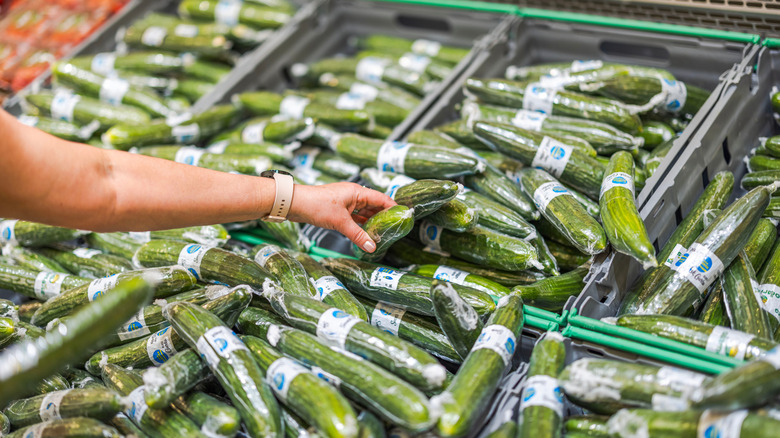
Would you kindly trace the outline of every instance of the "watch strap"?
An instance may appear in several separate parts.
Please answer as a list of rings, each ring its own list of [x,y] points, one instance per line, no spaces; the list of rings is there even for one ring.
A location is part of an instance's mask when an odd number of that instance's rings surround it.
[[[276,190],[275,199],[270,213],[264,220],[279,222],[286,220],[292,202],[294,187],[294,181],[293,176],[279,173],[275,173],[272,178],[275,180]]]

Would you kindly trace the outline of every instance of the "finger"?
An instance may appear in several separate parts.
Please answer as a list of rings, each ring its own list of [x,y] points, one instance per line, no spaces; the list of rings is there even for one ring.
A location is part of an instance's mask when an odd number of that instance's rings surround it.
[[[358,200],[360,205],[366,208],[372,207],[381,210],[397,205],[395,201],[387,195],[378,191],[371,189],[364,188],[359,191],[359,195]]]
[[[364,230],[354,221],[346,217],[336,229],[348,238],[359,247],[365,251],[371,253],[376,250],[376,245]]]
[[[375,208],[364,208],[357,211],[354,214],[362,216],[369,218],[383,210],[373,207]]]

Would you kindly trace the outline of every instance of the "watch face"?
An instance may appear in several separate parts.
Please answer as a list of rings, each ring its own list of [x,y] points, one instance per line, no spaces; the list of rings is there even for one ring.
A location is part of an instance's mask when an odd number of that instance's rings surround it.
[[[273,178],[274,174],[277,173],[284,175],[292,176],[292,174],[284,170],[272,169],[273,170],[269,170],[263,171],[260,175],[261,177],[272,178]]]

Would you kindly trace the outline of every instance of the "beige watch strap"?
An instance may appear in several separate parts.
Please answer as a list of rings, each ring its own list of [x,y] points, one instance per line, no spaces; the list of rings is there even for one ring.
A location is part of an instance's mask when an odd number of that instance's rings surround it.
[[[274,203],[271,212],[262,220],[273,222],[281,222],[286,220],[293,199],[294,185],[294,180],[292,176],[279,173],[275,173],[273,177],[276,183],[276,191]]]

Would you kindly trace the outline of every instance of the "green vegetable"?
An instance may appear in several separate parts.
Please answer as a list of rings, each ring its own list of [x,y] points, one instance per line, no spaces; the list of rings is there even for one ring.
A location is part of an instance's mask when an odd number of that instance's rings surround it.
[[[348,92],[344,93],[340,93],[336,91],[314,90],[314,91],[302,93],[303,96],[308,98],[315,102],[331,105],[337,109],[347,109],[364,111],[378,124],[389,127],[393,127],[402,123],[409,114],[409,111],[390,103],[379,100],[370,100],[365,99],[359,94]]]
[[[37,94],[27,94],[24,99],[44,114],[58,120],[69,122],[76,122],[80,124],[87,124],[97,121],[101,129],[106,129],[116,124],[123,123],[128,127],[149,123],[150,117],[144,110],[128,105],[114,105],[91,98],[75,94],[69,91],[59,91],[55,93],[45,92]]]
[[[86,372],[77,368],[68,368],[63,371],[63,375],[68,381],[72,389],[105,388],[105,385],[98,379]]]
[[[0,263],[0,287],[4,288],[35,299],[49,299],[88,283],[89,279],[62,273],[33,270],[23,268],[19,266],[13,266]]]
[[[293,254],[296,259],[301,263],[314,285],[317,299],[329,305],[340,309],[363,320],[368,320],[367,315],[363,307],[353,295],[345,288],[343,284],[326,269],[322,265],[307,254],[298,252]]]
[[[564,424],[564,429],[567,437],[570,436],[574,436],[582,438],[586,437],[599,438],[609,438],[609,432],[607,426],[608,417],[592,415],[583,415],[579,416],[569,416]]]
[[[17,430],[5,436],[12,438],[25,438],[29,437],[52,438],[122,438],[117,430],[91,418],[75,417],[76,418],[58,419],[40,423]]]
[[[13,247],[8,250],[8,255],[10,258],[6,264],[14,264],[27,269],[39,271],[58,272],[64,273],[69,271],[66,268],[54,260],[41,254],[35,250],[23,247]]]
[[[237,410],[228,404],[202,392],[193,392],[186,396],[177,398],[173,403],[174,409],[187,416],[201,427],[201,431],[208,436],[223,436],[232,437],[240,430],[241,420]]]
[[[264,221],[260,221],[259,224],[261,228],[271,234],[274,239],[282,243],[291,249],[301,252],[307,252],[312,244],[307,237],[302,234],[300,229],[300,225],[295,222],[287,221],[276,223]]]
[[[674,114],[681,113],[687,115],[695,115],[710,95],[708,91],[680,81],[657,77],[646,77],[622,75],[618,75],[605,80],[579,85],[580,91],[598,94],[607,98],[614,99],[633,105],[649,105],[657,109],[666,111]]]
[[[511,421],[511,420],[504,423],[497,429],[492,432],[488,435],[485,436],[488,438],[513,438],[517,436],[518,432],[518,425],[515,421]]]
[[[721,288],[714,288],[708,295],[698,316],[698,320],[705,323],[713,325],[718,325],[726,327],[730,327],[730,320],[725,308],[723,292]]]
[[[325,88],[348,92],[358,96],[367,101],[378,100],[386,102],[409,111],[414,110],[421,102],[420,97],[412,93],[401,88],[389,85],[383,82],[375,82],[370,84],[364,81],[359,80],[350,74],[334,74],[329,72],[323,74],[313,81],[315,86]]]
[[[235,19],[238,23],[246,25],[256,29],[275,29],[280,27],[287,23],[291,18],[289,8],[279,9],[275,7],[268,7],[247,2],[249,3],[242,4]],[[195,0],[185,0],[180,3],[178,9],[180,15],[186,17],[198,20],[207,21],[221,20],[219,17],[220,12],[217,4],[205,3]]]
[[[437,322],[444,333],[461,358],[467,357],[483,328],[483,324],[475,310],[459,296],[450,283],[434,281],[430,293]]]
[[[579,251],[569,246],[561,244],[555,241],[547,240],[546,243],[550,252],[555,259],[560,269],[564,272],[570,271],[589,263],[590,256]]]
[[[124,34],[123,42],[130,46],[145,49],[190,53],[205,56],[217,57],[232,47],[232,43],[223,35],[216,35],[208,33],[187,34],[156,23],[149,23],[149,16],[144,19],[137,21],[127,28]]]
[[[285,96],[275,93],[264,91],[248,92],[237,95],[236,100],[251,113],[257,116],[272,116],[278,114],[294,119],[310,118],[319,123],[324,123],[340,129],[356,129],[368,125],[371,119],[370,115],[365,110],[339,109],[332,105],[319,102],[312,102],[307,98],[293,94]]]
[[[726,269],[721,279],[721,285],[725,300],[725,305],[732,328],[766,339],[773,339],[774,331],[769,321],[770,315],[762,308],[761,296],[754,290],[756,283],[754,270],[746,254],[743,250],[737,256],[730,266]]]
[[[558,377],[563,369],[566,353],[563,337],[557,332],[548,332],[535,344],[530,360],[526,384],[521,397],[520,411],[522,418],[519,429],[521,436],[560,437],[563,418],[563,396]]]
[[[524,303],[546,310],[556,312],[560,312],[568,299],[574,296],[578,296],[585,286],[584,278],[588,275],[588,268],[582,267],[578,267],[569,272],[558,276],[546,278],[527,285],[520,285],[513,288],[511,293],[516,295],[523,299]]]
[[[780,371],[777,365],[780,354],[780,348],[775,347],[764,356],[746,363],[726,372],[721,373],[696,391],[691,395],[692,407],[700,409],[709,408],[732,409],[738,409],[746,407],[758,407],[772,400],[778,391]]]
[[[466,186],[475,191],[490,198],[495,201],[500,203],[526,218],[530,220],[538,219],[538,214],[534,209],[533,202],[514,181],[502,173],[494,167],[488,165],[483,173],[466,176],[464,180]]]
[[[425,265],[414,265],[410,270],[412,273],[426,277],[434,278],[438,280],[450,282],[482,291],[494,297],[502,297],[510,293],[509,288],[501,284],[487,278],[458,269],[444,265],[430,264]]]
[[[644,148],[651,151],[663,143],[673,139],[676,133],[670,126],[662,122],[650,120],[643,122],[643,127],[641,135],[644,139]]]
[[[235,172],[257,176],[272,167],[271,159],[263,155],[234,154],[222,153],[211,153],[206,150],[197,147],[167,146],[153,146],[137,149],[138,154],[160,158],[224,172]]]
[[[271,244],[264,244],[253,247],[250,254],[255,262],[275,277],[284,292],[300,296],[309,297],[314,297],[318,295],[317,291],[304,267],[294,256],[278,246]]]
[[[757,172],[773,170],[780,170],[780,159],[771,157],[764,155],[754,155],[749,158],[748,165],[748,171],[752,173],[753,172]]]
[[[119,395],[105,388],[93,388],[89,389],[72,389],[54,392],[25,399],[16,400],[9,404],[3,411],[14,427],[18,428],[53,419],[80,417],[87,417],[105,421],[110,419],[123,409],[123,401]]]
[[[46,246],[55,243],[75,239],[87,233],[82,231],[71,229],[51,226],[32,222],[17,220],[5,220],[0,222],[0,243],[14,245],[18,244],[23,246],[32,247]]]
[[[362,260],[373,261],[377,261],[381,259],[391,245],[411,232],[414,225],[415,214],[414,209],[401,205],[397,205],[379,212],[369,218],[362,227],[371,239],[376,243],[376,249],[374,253],[368,253],[364,251],[353,243],[353,253]]]
[[[130,260],[117,256],[103,253],[99,250],[61,245],[56,245],[54,249],[44,248],[40,250],[42,254],[49,257],[57,262],[71,272],[81,277],[90,278],[99,278],[134,269]]]
[[[208,366],[198,353],[191,349],[185,349],[174,356],[157,368],[151,367],[145,371],[143,377],[145,388],[144,398],[147,405],[156,409],[164,409],[178,397],[189,391],[211,374]]]
[[[38,116],[22,115],[17,119],[23,124],[34,127],[55,136],[66,140],[73,141],[82,142],[89,139],[95,131],[90,127],[81,127],[76,124],[43,116]]]
[[[450,181],[429,179],[417,180],[389,172],[384,172],[374,168],[363,169],[360,175],[374,189],[383,191],[396,201],[399,205],[403,205],[414,209],[414,219],[420,219],[435,212],[451,201],[460,193],[462,186]]]
[[[780,170],[767,170],[763,171],[760,171],[748,173],[742,178],[741,183],[742,187],[749,190],[759,186],[771,184],[776,181],[780,181]]]
[[[459,48],[443,45],[434,41],[422,39],[412,40],[399,37],[393,37],[385,35],[371,35],[360,39],[358,43],[360,47],[373,50],[394,53],[401,53],[410,52],[422,55],[428,56],[439,61],[453,65],[457,64],[469,53],[469,49]]]
[[[776,322],[780,314],[780,309],[777,303],[777,299],[780,298],[780,270],[780,243],[776,242],[773,247],[767,259],[758,273],[757,277],[759,286],[756,288],[765,309],[771,316],[769,319],[772,326],[776,330],[773,338],[779,339],[776,327]]]

